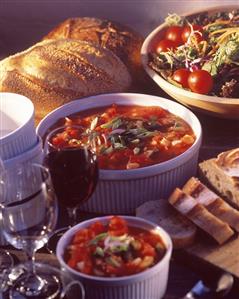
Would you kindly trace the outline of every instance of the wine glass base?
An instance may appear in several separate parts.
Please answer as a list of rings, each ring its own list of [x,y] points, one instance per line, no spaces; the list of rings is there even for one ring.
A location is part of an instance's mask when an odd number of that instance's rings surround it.
[[[57,244],[59,240],[63,235],[70,227],[69,226],[67,227],[61,228],[57,230],[50,236],[46,245],[47,250],[51,253],[56,253],[56,250]]]
[[[25,263],[12,268],[8,273],[6,278],[7,282],[3,298],[16,299],[52,299],[59,298],[59,294],[61,293],[62,289],[61,277],[55,273],[47,273],[44,269],[44,265],[41,267],[36,267],[36,277],[32,276],[29,276],[28,265],[29,264]]]
[[[11,268],[14,264],[14,260],[10,253],[9,252],[2,249],[0,249],[0,273],[1,273],[5,270]]]

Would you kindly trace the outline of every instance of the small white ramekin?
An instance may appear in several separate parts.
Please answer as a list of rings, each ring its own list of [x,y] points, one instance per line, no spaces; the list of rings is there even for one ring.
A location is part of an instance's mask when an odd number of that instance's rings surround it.
[[[32,102],[26,97],[18,94],[10,93],[0,92],[0,156],[2,160],[10,159],[24,152],[32,147],[37,144],[37,136],[35,131],[34,118],[34,107]]]
[[[87,227],[96,221],[100,221],[104,224],[109,221],[110,216],[106,216],[85,221],[73,227],[62,236],[57,245],[56,255],[64,272],[67,272],[74,280],[79,280],[83,283],[86,293],[86,299],[151,299],[155,298],[159,299],[163,297],[165,293],[168,281],[169,263],[172,252],[172,242],[167,232],[155,224],[140,218],[129,216],[120,216],[127,221],[130,227],[131,226],[142,228],[146,230],[153,231],[161,236],[163,241],[167,248],[166,253],[162,260],[158,262],[155,266],[135,275],[120,277],[99,277],[83,274],[71,268],[65,263],[64,258],[65,249],[70,242],[77,231]]]
[[[121,105],[159,106],[184,119],[192,128],[196,136],[196,141],[189,149],[182,154],[168,161],[154,165],[137,169],[125,170],[100,170],[99,181],[95,191],[91,198],[87,202],[81,206],[81,210],[91,212],[105,214],[132,214],[139,205],[149,200],[155,200],[161,198],[167,198],[176,187],[180,187],[192,176],[196,174],[199,150],[201,144],[202,132],[200,123],[196,116],[188,109],[180,104],[167,99],[155,96],[143,94],[123,93],[117,93],[113,94],[104,94],[73,101],[55,110],[46,116],[39,124],[37,128],[37,134],[43,138],[49,128],[59,119],[79,111],[83,111],[94,108],[95,109],[106,106],[109,106],[114,103]]]

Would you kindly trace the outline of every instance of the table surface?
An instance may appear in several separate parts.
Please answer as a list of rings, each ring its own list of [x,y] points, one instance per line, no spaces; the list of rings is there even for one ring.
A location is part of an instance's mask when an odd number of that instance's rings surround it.
[[[199,156],[199,162],[214,156],[223,151],[239,146],[239,121],[229,120],[217,118],[197,113],[195,113],[200,120],[203,131],[203,141]],[[164,298],[167,299],[176,299],[180,298],[187,293],[187,292],[201,277],[198,271],[198,264],[189,263],[187,259],[183,259],[181,254],[174,253],[171,261],[169,277],[169,282],[166,294]],[[57,265],[57,261],[54,254],[48,254],[43,248],[37,255],[37,260]],[[225,298],[232,299],[238,299],[238,289],[239,283],[237,280],[231,293]],[[145,93],[152,94],[156,94],[162,96],[166,95],[156,86],[152,85],[152,89],[147,89]],[[10,249],[13,254],[20,260],[24,260],[24,254],[20,251]],[[85,218],[93,217],[90,215],[81,214],[80,217]]]
[[[239,121],[233,120],[222,119],[195,112],[201,122],[203,133],[203,141],[199,156],[199,161],[214,157],[221,152],[235,147],[239,147]],[[164,298],[167,299],[180,299],[200,278],[198,271],[198,264],[189,264],[187,259],[182,259],[182,255],[178,255],[174,253],[171,261],[169,277],[169,282],[166,294]],[[52,264],[57,265],[56,257],[52,254],[47,254],[43,248],[36,256],[37,260]],[[168,98],[171,98],[152,82],[152,86],[147,86],[143,93],[158,95]],[[238,289],[239,282],[235,281],[235,286],[230,294],[224,298],[233,299],[238,299]],[[8,247],[8,249],[16,256],[18,260],[22,261],[26,258],[23,253]],[[92,215],[80,215],[84,217],[89,217]]]

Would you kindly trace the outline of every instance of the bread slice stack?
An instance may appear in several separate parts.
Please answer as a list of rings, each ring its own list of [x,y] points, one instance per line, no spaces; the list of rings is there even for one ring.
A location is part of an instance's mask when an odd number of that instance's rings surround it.
[[[213,158],[205,161],[199,164],[199,168],[202,176],[206,178],[207,182],[221,195],[230,203],[239,209],[239,147],[222,153],[217,156],[217,158]]]
[[[227,203],[215,193],[205,186],[199,179],[193,177],[183,186],[182,191],[178,188],[174,190],[169,199],[169,202],[176,210],[189,219],[196,225],[212,237],[221,245],[234,235],[234,231],[239,232],[239,211],[238,211]]]
[[[208,211],[221,220],[226,223],[232,228],[239,233],[239,211],[232,207],[215,193],[208,188],[203,184],[201,183],[199,179],[193,177],[183,186],[182,191],[196,199],[196,201],[206,207]]]

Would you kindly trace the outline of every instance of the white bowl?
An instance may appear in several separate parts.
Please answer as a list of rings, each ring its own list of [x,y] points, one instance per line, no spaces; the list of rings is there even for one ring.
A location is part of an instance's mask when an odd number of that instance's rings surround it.
[[[146,38],[142,46],[141,51],[141,58],[143,66],[146,71],[151,78],[168,94],[179,102],[191,108],[196,111],[204,112],[204,113],[223,118],[232,119],[239,119],[239,98],[229,98],[212,96],[204,95],[192,92],[176,86],[170,83],[148,66],[148,56],[149,52],[151,52],[156,40],[160,40],[163,36],[168,24],[164,23],[154,29]],[[185,16],[191,16],[199,14],[205,12],[213,13],[221,11],[230,11],[233,9],[238,9],[238,6],[226,6],[216,7],[198,11],[184,15]]]
[[[34,120],[34,107],[32,103],[29,99],[24,96],[18,94],[1,92],[0,95],[0,156],[4,161],[24,152],[29,149],[33,146],[37,144],[37,136],[35,131]]]
[[[124,170],[100,170],[99,181],[93,196],[86,203],[81,206],[81,210],[92,212],[106,214],[130,214],[135,213],[135,208],[148,200],[155,200],[159,198],[167,198],[175,187],[181,186],[192,176],[196,174],[199,149],[201,144],[201,135],[202,135],[200,122],[192,112],[183,106],[179,104],[169,100],[155,96],[129,93],[116,93],[114,94],[104,94],[73,101],[55,110],[46,116],[39,124],[37,128],[37,133],[42,137],[46,134],[47,130],[60,118],[64,117],[76,112],[100,107],[109,106],[113,103],[125,105],[156,106],[160,106],[181,117],[190,124],[196,136],[196,142],[186,151],[177,157],[162,163],[138,169]]]
[[[42,141],[38,136],[36,145],[34,145],[34,146],[23,153],[18,155],[13,158],[9,159],[3,161],[4,166],[6,170],[10,170],[16,167],[17,167],[18,164],[31,163],[42,163],[43,159],[43,152],[42,145]]]
[[[71,241],[75,233],[79,230],[87,227],[98,220],[105,224],[109,221],[110,216],[106,216],[85,221],[73,227],[62,236],[57,245],[56,255],[63,270],[69,273],[75,280],[79,280],[83,283],[86,293],[86,299],[134,299],[134,298],[143,299],[155,298],[159,299],[163,297],[165,293],[168,279],[169,263],[172,252],[172,242],[168,234],[160,227],[153,223],[140,218],[127,216],[120,216],[125,219],[130,226],[137,227],[152,231],[159,234],[167,248],[166,253],[162,260],[158,262],[155,266],[135,275],[120,277],[99,277],[83,274],[69,267],[64,260],[64,253],[67,246]]]

